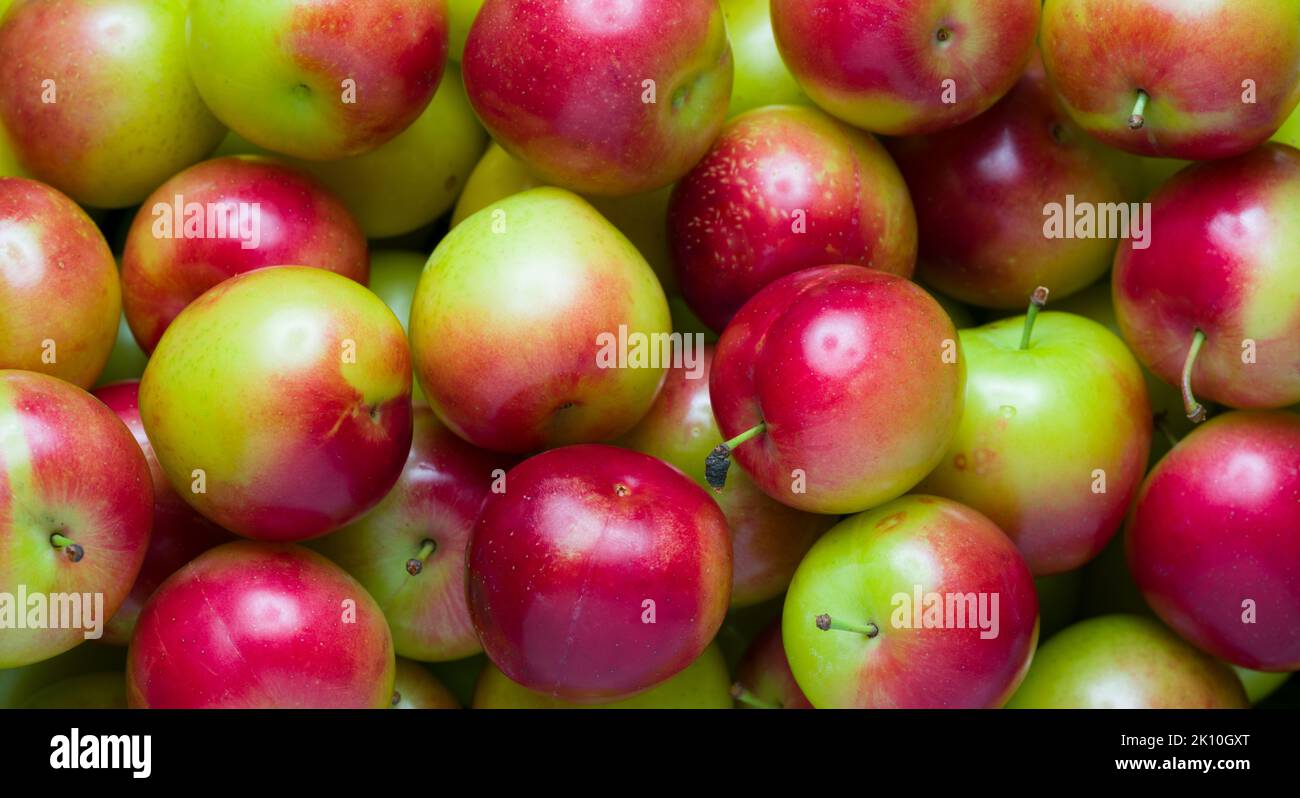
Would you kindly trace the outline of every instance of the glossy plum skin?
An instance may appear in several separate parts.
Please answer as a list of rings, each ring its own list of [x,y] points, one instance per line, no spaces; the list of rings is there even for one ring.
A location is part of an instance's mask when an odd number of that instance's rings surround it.
[[[1120,247],[1112,280],[1116,314],[1125,338],[1139,359],[1164,381],[1177,386],[1197,328],[1208,336],[1193,371],[1192,386],[1197,398],[1240,408],[1271,409],[1300,402],[1300,150],[1272,143],[1237,158],[1195,165],[1180,172],[1151,198],[1152,245],[1146,251]],[[1246,340],[1255,342],[1255,362],[1246,362]]]
[[[127,597],[105,626],[104,642],[117,645],[127,645],[143,606],[162,582],[200,554],[216,546],[236,540],[235,536],[205,518],[189,506],[170,486],[145,433],[138,409],[138,380],[117,383],[97,389],[92,394],[112,410],[130,431],[146,457],[152,480],[154,503],[152,533],[141,569]]]
[[[985,110],[1010,89],[1033,53],[1040,15],[1040,0],[772,0],[772,26],[783,59],[805,92],[822,108],[855,126],[887,135],[913,135],[937,131],[967,121]],[[944,95],[945,80],[955,81],[955,97]]]
[[[448,661],[470,656],[482,650],[470,619],[465,590],[465,560],[468,542],[477,516],[492,488],[514,464],[513,459],[472,447],[445,427],[427,406],[414,409],[414,433],[409,456],[396,485],[374,509],[342,529],[312,543],[311,547],[343,567],[375,597],[389,622],[397,655],[421,661]],[[407,567],[412,559],[418,557],[426,541],[433,541],[433,550],[413,575]]]
[[[778,618],[753,640],[736,669],[736,683],[760,701],[779,709],[813,709],[812,705],[799,687],[790,669],[781,634],[781,619]],[[745,706],[743,702],[738,702],[739,707]]]
[[[144,608],[127,657],[128,702],[132,708],[380,708],[391,707],[396,664],[389,632],[379,607],[358,583],[322,556],[297,546],[240,541],[209,550],[168,579]]]
[[[205,517],[244,537],[290,543],[321,536],[348,523],[379,502],[397,481],[409,451],[412,433],[411,362],[404,330],[383,301],[358,283],[323,269],[278,266],[246,273],[222,282],[189,305],[166,331],[141,380],[139,405],[143,423],[170,484]]]
[[[1244,708],[1248,706],[1241,684],[1228,667],[1201,652],[1152,619],[1129,615],[1109,615],[1086,620],[1064,629],[1041,646],[1021,686],[1006,706],[1013,709],[1185,709]]]
[[[524,160],[546,183],[596,195],[625,195],[653,191],[677,180],[703,155],[724,121],[731,89],[733,65],[722,13],[715,0],[625,0],[619,3],[575,3],[564,0],[487,0],[471,26],[462,61],[465,86],[476,113],[495,139],[512,154]],[[654,81],[654,102],[645,102],[646,81]]]
[[[986,517],[958,503],[935,497],[911,495],[844,520],[819,540],[796,572],[782,612],[782,635],[791,670],[804,693],[816,708],[997,708],[1010,697],[1028,669],[1038,636],[1038,598],[1030,571],[1011,541]],[[985,629],[980,627],[978,605],[963,626],[939,627],[907,622],[899,614],[899,594],[911,603],[918,584],[923,594],[960,595],[984,596]],[[822,630],[816,620],[821,614],[862,627],[874,623],[879,632],[872,638],[854,631]]]
[[[732,562],[731,545],[725,517],[706,492],[679,471],[647,455],[603,445],[581,445],[552,450],[525,461],[507,474],[507,493],[490,495],[476,525],[468,555],[468,590],[471,615],[488,657],[510,679],[532,690],[577,703],[605,703],[643,691],[685,669],[702,653],[719,630],[729,602]]]
[[[187,305],[210,288],[232,276],[266,266],[299,265],[330,270],[363,284],[367,283],[369,264],[364,233],[343,203],[311,177],[262,157],[242,156],[211,160],[195,165],[167,181],[145,200],[129,231],[122,259],[123,306],[135,337],[146,352],[153,351],[166,328]],[[259,240],[254,248],[238,236],[189,238],[182,235],[182,220],[171,210],[166,218],[155,212],[158,205],[173,207],[178,196],[186,203],[256,209]],[[174,231],[162,230],[159,220],[173,219]],[[171,233],[170,237],[158,237],[158,232]]]
[[[1184,439],[1150,472],[1128,526],[1126,542],[1130,571],[1148,603],[1167,624],[1201,649],[1241,667],[1267,671],[1300,671],[1300,417],[1290,413],[1250,411],[1217,416]],[[1255,620],[1247,622],[1248,600]]]
[[[885,149],[868,134],[853,129],[815,109],[792,106],[770,106],[743,114],[729,122],[704,158],[675,186],[669,210],[668,230],[674,268],[684,296],[697,315],[714,330],[720,332],[751,296],[774,280],[799,269],[828,264],[858,264],[905,277],[912,276],[917,248],[916,217],[905,183]]]
[[[1138,198],[1132,158],[1102,146],[1073,123],[1055,99],[1037,57],[1013,89],[990,110],[964,125],[931,135],[893,140],[888,144],[916,204],[919,233],[918,278],[959,301],[990,308],[1023,308],[1037,286],[1049,287],[1054,302],[1092,284],[1111,267],[1117,242],[1110,238],[1046,238],[1044,209],[1050,202],[1065,206],[1068,194],[1085,203],[1128,203]]]
[[[42,183],[28,179],[0,177],[0,368],[29,370],[49,374],[86,389],[93,384],[104,368],[114,344],[121,311],[121,293],[117,270],[111,251],[94,222],[70,198]]]
[[[148,464],[129,432],[109,409],[82,390],[47,375],[15,370],[0,370],[0,592],[16,598],[20,584],[31,593],[103,593],[102,622],[106,621],[124,601],[144,559],[151,532],[153,499]],[[0,635],[0,670],[45,660],[85,642],[86,628],[5,628]],[[58,532],[83,549],[83,556],[74,562],[70,548],[56,547],[51,537]]]
[[[1300,97],[1300,3],[1295,0],[1198,0],[1192,3],[1163,0],[1047,0],[1043,13],[1041,44],[1046,68],[1067,109],[1083,128],[1103,142],[1140,155],[1195,160],[1222,158],[1241,154],[1266,141],[1282,125]],[[1137,130],[1128,125],[1141,89],[1151,97],[1143,113],[1146,122]],[[1245,102],[1245,80],[1254,82],[1255,102]]]
[[[857,512],[886,502],[908,491],[938,464],[961,419],[966,368],[955,328],[946,312],[923,289],[897,276],[855,266],[835,265],[802,270],[772,283],[752,298],[727,328],[718,343],[710,380],[712,406],[723,435],[730,438],[764,422],[766,431],[732,450],[735,460],[767,495],[798,509],[827,514]]]

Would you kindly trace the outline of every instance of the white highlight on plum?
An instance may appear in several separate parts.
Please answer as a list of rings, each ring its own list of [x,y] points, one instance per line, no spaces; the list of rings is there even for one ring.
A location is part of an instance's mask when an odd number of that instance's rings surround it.
[[[5,282],[19,289],[33,287],[41,281],[45,273],[45,262],[35,232],[29,227],[12,221],[0,220],[0,270]]]

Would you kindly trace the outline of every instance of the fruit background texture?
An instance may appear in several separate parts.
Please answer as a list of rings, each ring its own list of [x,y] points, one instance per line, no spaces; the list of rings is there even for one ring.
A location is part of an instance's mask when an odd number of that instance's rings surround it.
[[[0,708],[1190,708],[1300,706],[1300,500],[1300,0],[276,0],[0,0]]]

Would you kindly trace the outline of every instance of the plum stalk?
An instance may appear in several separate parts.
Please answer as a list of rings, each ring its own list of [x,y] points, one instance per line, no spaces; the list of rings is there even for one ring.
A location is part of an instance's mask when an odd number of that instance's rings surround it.
[[[1142,129],[1145,125],[1145,120],[1144,113],[1150,96],[1143,90],[1139,90],[1133,111],[1128,120],[1128,125],[1130,129],[1135,131]]]
[[[1019,350],[1029,349],[1033,328],[1039,313],[1045,306],[1048,300],[1049,290],[1046,286],[1039,286],[1032,294],[1023,330]]]
[[[861,634],[868,638],[875,638],[879,633],[879,627],[874,623],[869,622],[863,626],[835,619],[828,614],[817,615],[816,622],[817,627],[823,631],[843,631]]]
[[[427,560],[437,549],[437,542],[431,539],[426,539],[422,541],[421,548],[416,557],[407,561],[406,566],[406,570],[410,575],[415,576],[422,572],[424,565]]]
[[[50,537],[50,542],[53,547],[63,550],[66,555],[71,562],[79,562],[84,556],[84,549],[81,545],[74,542],[61,533],[53,533]]]
[[[1181,377],[1181,391],[1184,404],[1184,408],[1188,418],[1195,423],[1200,423],[1206,420],[1207,414],[1206,408],[1195,398],[1192,386],[1192,380],[1195,363],[1206,340],[1206,334],[1201,330],[1196,328],[1184,365]]]
[[[705,470],[706,481],[716,491],[720,493],[724,486],[731,462],[730,455],[734,448],[755,437],[764,433],[767,425],[762,422],[720,444],[706,457]]]
[[[752,708],[761,709],[781,709],[779,705],[767,701],[757,696],[738,682],[732,685],[730,692],[733,698],[743,704]]]

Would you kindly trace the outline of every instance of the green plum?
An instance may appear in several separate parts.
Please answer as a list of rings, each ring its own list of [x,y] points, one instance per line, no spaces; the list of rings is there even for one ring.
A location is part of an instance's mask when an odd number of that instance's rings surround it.
[[[371,253],[369,288],[384,301],[397,317],[403,328],[409,332],[409,319],[414,293],[427,257],[419,253],[407,250],[379,250]],[[416,404],[428,404],[419,385],[415,380],[412,389],[412,402]]]
[[[1283,125],[1272,138],[1271,140],[1289,145],[1293,147],[1300,148],[1300,108],[1297,108],[1290,116]]]
[[[422,663],[451,693],[461,706],[470,706],[473,701],[474,690],[480,675],[488,664],[487,656],[480,654],[462,659],[445,662]]]
[[[1275,673],[1251,670],[1233,664],[1232,668],[1242,683],[1249,701],[1253,705],[1257,704],[1274,693],[1285,684],[1292,675],[1288,672]]]
[[[1035,575],[1049,575],[1076,569],[1100,553],[1120,527],[1145,471],[1152,430],[1151,413],[1139,364],[1120,338],[1096,322],[1068,313],[1037,313],[1045,298],[1037,294],[1029,316],[1006,319],[959,333],[967,367],[965,407],[961,424],[942,463],[920,484],[919,490],[960,501],[986,514],[1017,544]]]
[[[470,28],[474,19],[485,0],[448,0],[449,32],[449,57],[454,61],[459,62],[462,56]]]
[[[127,709],[125,672],[115,671],[111,672],[100,672],[74,676],[50,685],[40,690],[27,699],[23,706],[29,709]]]
[[[396,675],[392,707],[396,709],[460,709],[461,705],[453,694],[422,664],[399,657],[396,661]]]
[[[491,663],[483,671],[475,691],[473,709],[586,709],[597,708],[622,709],[732,709],[731,680],[725,660],[718,646],[713,643],[689,666],[671,678],[639,694],[608,704],[571,704],[541,693],[534,692],[511,681]]]
[[[731,98],[727,113],[729,118],[748,110],[768,105],[783,104],[812,105],[781,58],[771,24],[770,0],[720,0],[734,59],[734,76]]]
[[[120,321],[116,340],[109,355],[108,361],[95,384],[101,386],[124,380],[138,379],[143,375],[149,356],[142,351],[123,315]]]
[[[19,708],[43,688],[73,677],[91,673],[124,668],[127,649],[88,641],[64,653],[42,661],[16,668],[0,669],[0,709]]]
[[[1008,708],[1035,709],[1140,708],[1243,708],[1249,705],[1240,681],[1227,666],[1194,648],[1158,622],[1136,616],[1112,615],[1083,621],[1060,632],[1040,647],[1023,682],[1008,704]]]

